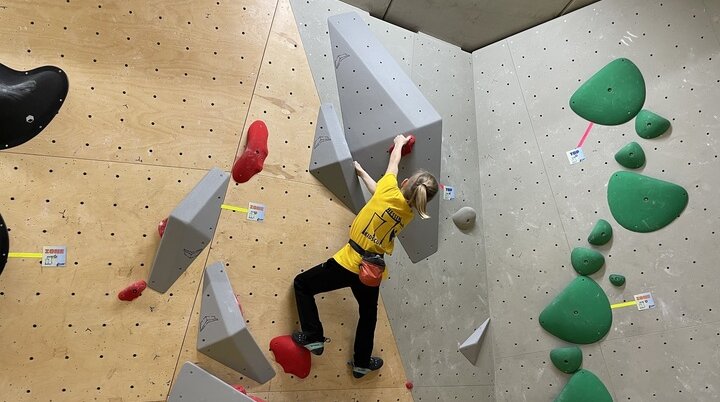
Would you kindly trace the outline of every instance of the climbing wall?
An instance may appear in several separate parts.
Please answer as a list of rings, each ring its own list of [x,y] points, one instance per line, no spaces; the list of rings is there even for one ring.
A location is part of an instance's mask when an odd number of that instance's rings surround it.
[[[720,219],[714,200],[719,178],[707,173],[717,169],[720,126],[711,105],[720,95],[718,16],[718,1],[603,1],[473,53],[485,232],[490,305],[492,316],[496,395],[499,401],[554,399],[569,378],[550,365],[549,350],[564,343],[542,330],[537,321],[540,312],[576,275],[570,264],[570,251],[577,246],[587,246],[586,239],[596,220],[603,217],[613,224],[614,240],[599,249],[606,257],[606,267],[593,276],[604,289],[612,304],[634,299],[632,295],[651,291],[658,307],[643,312],[634,307],[613,310],[613,325],[606,339],[584,348],[585,366],[600,377],[616,400],[716,401],[720,364],[707,353],[720,345],[720,296],[713,290],[720,285],[713,265],[720,255],[716,246]],[[589,124],[570,110],[568,104],[571,94],[596,71],[619,56],[629,58],[642,70],[648,88],[645,107],[672,120],[672,133],[650,141],[636,136],[633,122],[613,127],[594,125],[583,147],[587,160],[570,166],[565,152],[575,148]],[[644,234],[627,231],[611,218],[606,197],[606,183],[614,171],[624,170],[613,158],[615,152],[630,141],[640,142],[648,158],[640,173],[682,185],[689,192],[689,206],[675,222],[660,231]],[[607,281],[610,273],[621,273],[628,278],[625,286],[617,289]]]
[[[471,84],[473,77],[470,54],[426,35],[408,32],[363,14],[372,32],[388,50],[443,118],[443,145],[441,182],[456,189],[456,199],[440,201],[439,251],[426,260],[413,264],[400,246],[394,256],[387,258],[391,265],[390,278],[380,289],[409,380],[414,382],[413,396],[418,400],[492,400],[494,393],[492,385],[493,363],[491,342],[485,343],[476,367],[470,364],[456,349],[488,316],[487,294],[481,216],[473,230],[461,233],[449,217],[462,206],[470,206],[481,212],[480,181],[478,176],[477,141],[475,126],[474,95]],[[327,32],[327,17],[353,10],[337,0],[292,1],[319,95],[323,102],[338,102],[333,65],[330,44]]]
[[[228,383],[245,385],[249,392],[270,401],[345,400],[411,401],[404,384],[406,378],[387,316],[381,304],[375,349],[385,360],[383,371],[357,382],[345,364],[349,357],[358,313],[349,290],[317,298],[331,343],[322,357],[314,359],[312,375],[302,381],[285,373],[263,346],[278,376],[261,386],[196,351],[202,269],[217,260],[226,265],[232,286],[242,306],[247,326],[261,346],[298,327],[291,284],[294,275],[328,258],[342,244],[353,215],[307,172],[319,104],[304,51],[288,1],[215,1],[92,3],[74,0],[65,2],[0,2],[0,33],[10,39],[0,53],[0,62],[16,69],[28,69],[48,63],[63,67],[71,81],[67,102],[47,128],[29,143],[0,153],[3,189],[0,200],[0,210],[10,230],[12,252],[38,252],[43,245],[67,245],[68,267],[42,269],[36,259],[11,259],[0,277],[0,341],[6,346],[0,371],[0,401],[164,400],[184,361],[192,361]],[[264,171],[243,185],[231,183],[224,203],[245,208],[252,201],[267,206],[264,222],[248,221],[245,213],[222,210],[213,242],[164,295],[148,289],[132,303],[118,301],[117,292],[134,281],[147,278],[158,244],[157,225],[214,165],[226,171],[246,143],[244,134],[253,120],[264,119],[270,131]]]

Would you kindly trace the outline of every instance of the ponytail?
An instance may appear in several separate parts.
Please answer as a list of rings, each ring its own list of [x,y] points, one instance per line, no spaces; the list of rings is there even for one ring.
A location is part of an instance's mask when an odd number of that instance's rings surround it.
[[[424,171],[419,171],[412,176],[411,176],[402,190],[403,194],[408,201],[411,207],[415,208],[422,219],[426,219],[430,218],[427,212],[427,204],[436,194],[438,190],[438,184],[434,176],[428,172]]]

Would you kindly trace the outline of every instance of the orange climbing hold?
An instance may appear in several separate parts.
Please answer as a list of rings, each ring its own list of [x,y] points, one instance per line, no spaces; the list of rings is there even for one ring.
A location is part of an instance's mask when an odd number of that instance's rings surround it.
[[[292,339],[290,335],[276,337],[270,341],[270,349],[273,353],[278,364],[280,364],[285,372],[295,375],[301,379],[305,378],[309,375],[311,367],[311,360],[310,351],[303,347],[296,344]]]
[[[118,293],[118,298],[123,301],[131,301],[140,296],[145,289],[146,289],[147,285],[146,281],[140,280],[130,285]]]
[[[248,138],[245,150],[241,156],[235,162],[232,171],[232,176],[235,181],[239,183],[245,183],[256,174],[262,171],[265,159],[268,154],[267,144],[268,134],[268,129],[263,121],[257,120],[252,123],[248,130]]]

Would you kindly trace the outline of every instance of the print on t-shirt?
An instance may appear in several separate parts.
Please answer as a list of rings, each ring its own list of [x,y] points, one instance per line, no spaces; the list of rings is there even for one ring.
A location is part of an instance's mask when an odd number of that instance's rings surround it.
[[[403,227],[400,216],[393,212],[391,208],[387,208],[382,215],[374,213],[369,222],[362,231],[362,235],[374,243],[379,246],[393,241],[397,233],[401,231]]]

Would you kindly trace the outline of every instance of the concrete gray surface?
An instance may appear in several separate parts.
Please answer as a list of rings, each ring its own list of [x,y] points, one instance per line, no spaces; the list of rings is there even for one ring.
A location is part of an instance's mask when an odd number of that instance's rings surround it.
[[[564,343],[542,330],[536,320],[541,310],[575,275],[569,262],[569,250],[583,245],[596,219],[605,218],[614,226],[613,242],[598,249],[606,256],[606,267],[593,276],[605,290],[612,303],[632,300],[634,294],[652,292],[658,307],[641,312],[633,307],[613,310],[614,323],[607,337],[597,344],[583,347],[584,355],[593,354],[585,366],[599,376],[617,400],[717,401],[720,366],[711,356],[717,348],[720,313],[720,294],[712,290],[720,285],[713,263],[720,255],[716,245],[720,219],[715,200],[720,179],[709,172],[717,170],[719,125],[714,99],[720,98],[720,43],[713,30],[716,13],[702,1],[629,1],[605,0],[475,52],[476,92],[485,227],[490,298],[494,335],[496,398],[501,401],[553,400],[568,377],[547,365],[550,350]],[[564,153],[576,146],[588,123],[568,109],[568,100],[578,86],[606,64],[618,57],[627,57],[637,64],[647,81],[646,107],[672,120],[672,133],[654,140],[643,140],[634,133],[634,121],[618,126],[594,126],[583,148],[588,159],[571,166]],[[606,185],[611,173],[624,169],[613,160],[614,153],[629,141],[638,141],[646,150],[647,162],[641,173],[685,186],[691,196],[689,206],[674,223],[656,232],[643,234],[626,231],[611,218],[606,198]],[[619,273],[628,277],[625,287],[615,288],[608,282],[609,273]],[[672,338],[672,347],[661,343]]]

